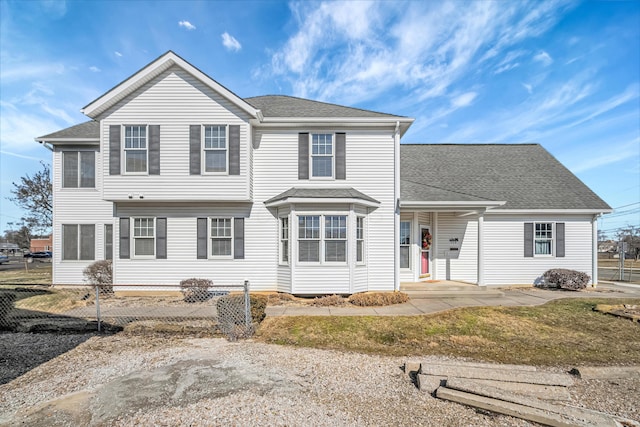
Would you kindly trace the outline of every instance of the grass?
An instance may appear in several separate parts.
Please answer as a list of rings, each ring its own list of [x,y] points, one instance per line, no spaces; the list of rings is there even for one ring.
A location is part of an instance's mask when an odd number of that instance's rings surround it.
[[[34,267],[30,266],[28,271],[21,269],[9,270],[0,272],[0,285],[22,285],[45,284],[51,284],[52,280],[52,271],[51,264],[47,264],[46,266],[42,266]]]
[[[533,307],[493,307],[463,308],[426,316],[370,317],[286,317],[266,318],[258,331],[257,339],[269,343],[385,355],[404,356],[444,355],[470,358],[483,361],[540,365],[559,365],[590,364],[599,365],[640,364],[640,327],[637,323],[592,311],[596,304],[613,302],[606,299],[564,299]],[[614,303],[640,304],[640,299],[625,299]]]

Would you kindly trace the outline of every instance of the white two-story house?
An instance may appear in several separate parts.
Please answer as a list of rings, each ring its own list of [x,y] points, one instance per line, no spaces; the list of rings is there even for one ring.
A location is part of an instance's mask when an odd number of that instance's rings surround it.
[[[597,216],[611,209],[539,145],[403,145],[399,141],[414,119],[285,96],[264,96],[242,99],[175,54],[168,52],[82,109],[90,121],[35,139],[53,150],[54,226],[53,284],[83,284],[83,268],[98,259],[113,259],[114,285],[176,285],[183,279],[202,276],[222,285],[250,280],[252,290],[269,290],[303,294],[352,293],[373,290],[398,290],[401,282],[441,279],[462,280],[482,285],[533,284],[549,267],[575,268],[597,277],[596,256]]]

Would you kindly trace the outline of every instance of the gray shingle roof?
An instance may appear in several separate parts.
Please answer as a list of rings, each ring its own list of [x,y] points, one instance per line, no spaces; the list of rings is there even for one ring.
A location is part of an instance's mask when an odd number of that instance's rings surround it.
[[[246,98],[243,100],[254,107],[261,110],[264,117],[291,117],[308,118],[312,117],[357,118],[404,118],[404,117],[344,106],[316,101],[300,98],[282,95],[268,95]]]
[[[36,138],[36,140],[40,140],[44,141],[62,139],[99,139],[99,122],[92,120],[87,122],[76,125]]]
[[[401,144],[401,201],[475,201],[490,200],[507,202],[500,209],[573,209],[606,210],[611,208],[565,167],[538,144]]]
[[[279,194],[264,202],[266,204],[272,203],[278,201],[284,200],[288,198],[315,198],[352,199],[358,199],[374,203],[379,203],[378,201],[353,188],[301,188],[293,187],[280,194]]]

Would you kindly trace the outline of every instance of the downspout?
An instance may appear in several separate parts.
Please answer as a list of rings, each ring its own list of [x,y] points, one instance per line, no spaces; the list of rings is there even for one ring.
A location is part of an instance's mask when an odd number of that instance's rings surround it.
[[[399,245],[400,209],[400,140],[400,133],[399,131],[400,125],[398,120],[396,123],[394,134],[394,214],[394,240],[393,244],[394,252],[394,290],[399,292],[400,286],[399,263]]]

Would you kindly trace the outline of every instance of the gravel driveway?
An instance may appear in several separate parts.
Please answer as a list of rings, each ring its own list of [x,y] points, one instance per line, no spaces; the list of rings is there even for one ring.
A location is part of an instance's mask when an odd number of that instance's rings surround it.
[[[0,387],[0,425],[52,426],[103,425],[125,426],[136,425],[205,426],[217,425],[410,426],[528,426],[533,424],[513,418],[482,412],[460,405],[438,400],[417,390],[400,369],[406,358],[373,356],[270,345],[248,341],[231,343],[223,339],[201,339],[118,335],[108,336],[62,336],[41,334],[37,336],[39,346],[52,349],[52,358]],[[640,380],[578,381],[571,389],[574,403],[634,419],[640,418],[637,399],[640,394]],[[35,337],[29,334],[0,334],[0,359],[13,360],[1,367],[13,371],[21,358],[19,354]],[[76,347],[64,353],[55,346],[59,340],[78,343]],[[441,357],[424,357],[419,360],[443,361]],[[560,372],[570,367],[549,369]]]

